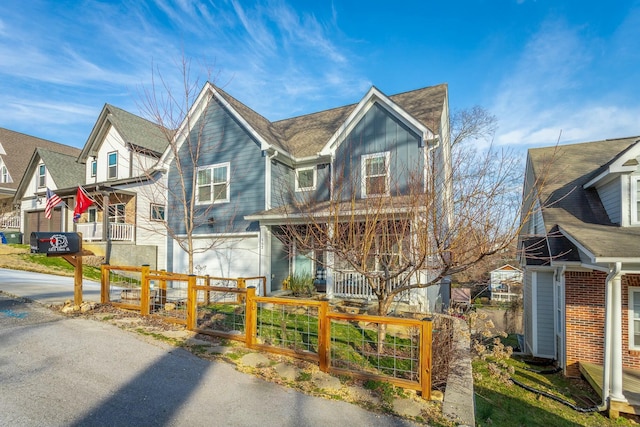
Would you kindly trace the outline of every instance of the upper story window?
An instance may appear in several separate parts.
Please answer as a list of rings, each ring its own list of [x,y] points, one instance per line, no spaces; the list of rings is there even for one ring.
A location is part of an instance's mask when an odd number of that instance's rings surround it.
[[[117,178],[117,167],[118,153],[116,152],[112,152],[108,153],[108,179],[113,179]]]
[[[315,190],[316,186],[316,167],[309,167],[307,168],[300,168],[295,170],[295,191],[304,191]]]
[[[4,164],[0,167],[0,182],[3,183],[11,183],[12,181],[7,168]]]
[[[38,188],[44,188],[46,185],[46,167],[43,163],[38,166],[38,171],[37,184]]]
[[[198,168],[197,173],[197,183],[196,202],[200,204],[205,203],[218,203],[229,202],[230,166],[229,162],[210,166],[202,167]]]
[[[90,176],[93,178],[95,178],[97,174],[97,160],[93,159],[90,164]],[[117,163],[117,158],[116,161]]]
[[[361,189],[362,197],[389,195],[389,183],[390,179],[389,172],[389,164],[390,152],[363,155],[361,159],[361,177],[362,175]]]
[[[631,209],[631,218],[630,222],[634,225],[640,225],[640,176],[631,176],[631,195],[630,199]]]

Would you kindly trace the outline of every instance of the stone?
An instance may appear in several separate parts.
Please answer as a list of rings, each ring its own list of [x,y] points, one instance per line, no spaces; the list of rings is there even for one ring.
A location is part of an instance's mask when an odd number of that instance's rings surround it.
[[[352,399],[359,402],[365,402],[370,403],[374,405],[380,405],[381,403],[380,398],[370,392],[369,390],[358,387],[348,386],[347,390]]]
[[[343,386],[339,379],[326,373],[320,371],[312,374],[312,380],[316,386],[322,389],[329,390],[338,390]]]
[[[213,346],[205,350],[210,354],[226,354],[231,352],[234,350],[230,347],[226,346]]]
[[[299,376],[300,370],[293,366],[285,363],[279,363],[273,367],[277,374],[282,378],[289,381],[293,381]]]
[[[442,391],[436,390],[432,390],[431,393],[431,400],[440,402],[444,401],[444,394]]]
[[[392,401],[393,410],[399,415],[406,417],[415,417],[420,416],[424,405],[412,399],[397,398]]]
[[[241,358],[240,361],[243,365],[254,367],[260,367],[269,365],[270,359],[264,355],[260,353],[248,353]]]
[[[164,308],[165,311],[172,311],[176,309],[176,304],[174,303],[165,303]]]
[[[190,346],[211,346],[212,343],[209,341],[199,339],[191,337],[186,340],[185,343],[186,344]]]

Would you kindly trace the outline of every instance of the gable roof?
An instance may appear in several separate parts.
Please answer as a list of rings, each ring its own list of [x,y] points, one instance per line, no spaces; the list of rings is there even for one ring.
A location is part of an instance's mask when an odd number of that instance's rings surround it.
[[[16,191],[15,198],[15,202],[28,195],[29,192],[27,187],[41,159],[45,165],[49,176],[53,181],[58,189],[71,187],[75,187],[84,182],[84,166],[77,162],[78,148],[73,156],[41,148],[37,148],[33,153],[31,157]],[[43,193],[44,189],[39,192]]]
[[[50,151],[77,157],[80,152],[78,148],[73,147],[6,129],[0,127],[0,143],[7,155],[2,155],[2,159],[6,166],[13,181],[12,183],[1,183],[2,186],[13,190],[17,189],[24,175],[31,158],[34,152],[37,148],[43,148]]]
[[[622,227],[611,222],[595,188],[584,186],[640,141],[640,137],[629,137],[553,147],[529,149],[529,159],[535,179],[544,179],[544,185],[539,191],[539,195],[545,227],[548,235],[556,229],[576,247],[582,250],[596,262],[606,262],[610,258],[640,258],[640,227]],[[552,249],[551,256],[559,255]],[[568,245],[555,245],[564,248]]]
[[[319,153],[343,125],[358,106],[370,96],[376,95],[380,98],[385,98],[410,115],[411,118],[434,133],[438,132],[441,119],[446,102],[447,92],[447,84],[441,84],[386,97],[374,86],[359,104],[352,104],[305,115],[272,122],[243,104],[220,88],[211,85],[219,96],[223,98],[244,121],[270,145],[298,159],[313,156]]]
[[[113,126],[118,132],[126,144],[132,145],[139,149],[147,150],[159,156],[166,148],[169,143],[169,138],[165,130],[156,124],[143,118],[107,103],[103,108],[91,132],[79,157],[79,162],[86,163],[87,158],[96,152],[102,142],[102,134],[108,129],[108,125]]]

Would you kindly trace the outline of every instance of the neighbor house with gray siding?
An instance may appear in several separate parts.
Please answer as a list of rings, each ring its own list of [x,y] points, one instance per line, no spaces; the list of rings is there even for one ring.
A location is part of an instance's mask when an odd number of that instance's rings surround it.
[[[358,282],[357,273],[340,267],[340,261],[323,252],[307,253],[283,237],[282,226],[291,222],[292,205],[297,208],[312,200],[315,204],[353,198],[360,200],[400,196],[412,176],[423,178],[425,190],[427,164],[437,164],[438,174],[450,174],[448,101],[446,84],[388,96],[373,86],[358,103],[293,118],[272,122],[248,107],[217,86],[207,82],[190,112],[189,119],[176,131],[175,149],[167,149],[158,166],[168,171],[168,189],[175,189],[187,182],[186,192],[170,191],[167,220],[178,233],[167,249],[167,267],[174,272],[189,271],[188,256],[180,245],[189,238],[181,206],[190,202],[191,184],[197,186],[192,234],[194,239],[193,269],[195,273],[221,277],[267,277],[267,293],[280,290],[286,278],[294,274],[312,274],[329,295],[370,298],[372,294],[344,285]],[[435,286],[418,290],[423,305],[433,310],[448,305],[448,286]]]
[[[535,356],[554,359],[567,375],[576,376],[589,371],[595,366],[603,369],[602,396],[612,413],[638,411],[640,403],[634,394],[624,395],[623,369],[640,370],[640,138],[633,137],[542,148],[530,149],[528,153],[523,196],[522,233],[520,237],[521,262],[523,267],[525,350]]]

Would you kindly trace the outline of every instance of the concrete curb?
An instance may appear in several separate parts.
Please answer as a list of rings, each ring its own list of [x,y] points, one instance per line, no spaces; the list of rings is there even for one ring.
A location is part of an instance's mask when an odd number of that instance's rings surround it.
[[[470,347],[470,340],[468,326],[465,322],[459,319],[455,319],[454,324],[454,353],[451,367],[447,382],[442,410],[444,415],[462,425],[471,426],[475,426],[475,406],[471,360]]]

